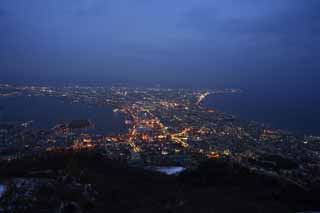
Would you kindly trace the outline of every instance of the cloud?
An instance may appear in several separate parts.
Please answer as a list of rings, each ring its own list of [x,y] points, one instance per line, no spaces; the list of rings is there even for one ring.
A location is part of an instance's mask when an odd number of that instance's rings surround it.
[[[6,16],[8,13],[8,11],[4,9],[1,9],[0,7],[0,17]]]
[[[273,4],[276,2],[271,0],[262,7],[259,3],[261,1],[254,3],[253,1],[245,0],[241,3],[245,6],[240,6],[236,5],[232,7],[228,4],[213,4],[211,8],[197,8],[189,11],[184,22],[187,23],[196,30],[211,36],[217,33],[236,34],[240,35],[243,34],[268,34],[272,35],[276,34],[281,35],[296,35],[320,33],[320,27],[319,23],[320,19],[320,14],[318,10],[320,7],[320,2],[311,0],[309,1],[287,0],[283,0],[281,4]]]
[[[73,9],[73,12],[71,12],[75,15],[82,16],[86,16],[90,15],[91,16],[95,16],[106,13],[106,12],[108,8],[109,1],[107,0],[83,0],[80,2],[76,1],[76,5]]]
[[[285,0],[279,1],[273,0],[263,1],[244,0],[240,3],[234,1],[228,0],[223,3],[218,3],[215,1],[208,7],[199,7],[189,10],[185,15],[182,24],[185,28],[191,29],[199,34],[203,41],[202,43],[198,43],[202,50],[207,50],[213,52],[225,52],[233,58],[247,58],[263,60],[269,57],[269,61],[264,61],[263,63],[270,64],[278,62],[287,63],[291,61],[311,58],[315,58],[319,56],[320,46],[320,14],[317,9],[320,8],[320,1],[313,1]]]
[[[127,0],[64,0],[48,1],[39,0],[21,1],[18,8],[14,0],[1,0],[7,3],[2,4],[0,11],[0,28],[1,36],[0,45],[2,54],[7,56],[9,64],[19,72],[25,70],[33,70],[36,66],[40,70],[54,70],[58,73],[63,74],[65,69],[72,73],[85,73],[89,69],[95,76],[119,73],[119,76],[126,76],[129,72],[142,74],[130,76],[139,78],[145,73],[154,73],[159,69],[164,77],[175,71],[182,76],[182,72],[190,73],[190,76],[197,72],[205,76],[214,76],[214,78],[229,79],[230,75],[249,76],[262,70],[291,70],[296,67],[306,70],[301,59],[308,57],[314,59],[304,63],[314,67],[319,67],[319,62],[315,59],[320,45],[319,26],[320,14],[317,10],[320,6],[319,0],[258,0],[222,0],[190,0],[164,1],[146,0],[133,1]],[[0,68],[7,65],[0,62]],[[15,57],[17,61],[13,61],[11,56]]]

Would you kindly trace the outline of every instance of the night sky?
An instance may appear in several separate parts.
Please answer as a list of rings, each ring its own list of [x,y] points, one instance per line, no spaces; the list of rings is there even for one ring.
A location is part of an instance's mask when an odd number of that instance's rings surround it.
[[[0,0],[0,81],[11,83],[40,83],[63,84],[67,83],[106,84],[125,83],[135,85],[155,85],[193,87],[237,87],[290,90],[310,92],[315,90],[319,91],[320,43],[320,0],[314,0],[197,0],[37,0]]]

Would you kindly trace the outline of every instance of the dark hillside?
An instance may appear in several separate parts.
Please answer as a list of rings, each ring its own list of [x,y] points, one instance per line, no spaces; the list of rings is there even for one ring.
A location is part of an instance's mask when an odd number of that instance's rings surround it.
[[[298,187],[281,180],[261,175],[254,174],[236,165],[230,165],[222,161],[212,161],[204,162],[197,170],[185,172],[179,176],[168,176],[160,173],[147,171],[137,168],[128,168],[125,162],[111,161],[94,152],[80,152],[78,153],[47,153],[34,157],[29,157],[6,164],[1,165],[1,176],[10,178],[9,188],[1,203],[4,209],[11,207],[11,212],[52,212],[58,210],[62,212],[202,212],[295,212],[299,210],[311,210],[317,207],[318,196],[311,199],[314,193],[305,191]]]

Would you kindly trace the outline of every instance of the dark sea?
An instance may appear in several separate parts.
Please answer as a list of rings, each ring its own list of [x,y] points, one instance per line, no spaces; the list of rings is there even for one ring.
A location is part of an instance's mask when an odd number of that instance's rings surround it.
[[[320,99],[315,98],[315,96],[310,94],[304,94],[300,95],[290,94],[289,95],[264,92],[257,92],[243,91],[241,94],[234,94],[211,95],[206,98],[203,103],[206,107],[214,108],[225,113],[234,115],[238,118],[244,120],[253,120],[270,126],[276,128],[289,131],[293,133],[308,135],[315,135],[320,136]]]
[[[78,120],[87,119],[94,123],[95,127],[94,132],[100,134],[109,134],[114,135],[127,132],[127,127],[125,124],[125,119],[123,114],[119,113],[114,113],[112,108],[107,106],[100,107],[98,106],[94,106],[78,103],[69,103],[54,97],[0,97],[0,121],[5,122],[11,122],[20,123],[34,120],[32,127],[43,129],[48,129],[53,127],[60,122],[69,122],[73,120]]]
[[[320,100],[308,95],[297,96],[272,93],[271,94],[260,92],[243,91],[241,94],[234,94],[211,95],[206,98],[203,103],[205,106],[216,109],[225,113],[235,115],[238,119],[245,120],[252,120],[266,124],[272,127],[290,131],[294,133],[310,135],[320,135]],[[33,127],[40,128],[51,128],[57,123],[62,121],[67,122],[72,120],[85,119],[89,119],[95,124],[97,133],[116,134],[124,133],[128,131],[128,127],[124,124],[124,116],[120,113],[114,113],[112,108],[107,106],[105,107],[91,106],[78,103],[67,103],[60,99],[52,97],[0,97],[0,121],[11,122],[24,122],[34,120]]]

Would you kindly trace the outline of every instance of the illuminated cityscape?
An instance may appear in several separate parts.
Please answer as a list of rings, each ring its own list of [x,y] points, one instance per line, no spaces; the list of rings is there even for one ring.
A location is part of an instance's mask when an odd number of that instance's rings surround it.
[[[1,0],[0,9],[0,213],[242,213],[320,213],[320,59],[320,0],[222,0],[175,0],[66,0]]]
[[[14,96],[43,96],[61,99],[65,102],[114,107],[113,113],[122,113],[125,117],[125,123],[128,128],[128,132],[124,134],[114,135],[95,134],[84,130],[95,127],[93,122],[84,120],[77,120],[70,123],[58,123],[51,129],[38,129],[32,127],[32,120],[21,123],[3,123],[0,127],[1,149],[1,160],[9,161],[43,152],[61,152],[85,150],[94,150],[99,152],[109,159],[126,161],[130,166],[143,168],[173,166],[193,169],[206,159],[222,159],[228,162],[236,163],[257,173],[266,174],[288,180],[300,186],[305,187],[312,183],[317,181],[320,176],[320,137],[312,136],[303,136],[276,129],[251,121],[243,121],[235,117],[205,106],[201,102],[209,95],[213,96],[219,94],[241,93],[242,91],[238,89],[206,90],[114,87],[109,88],[99,87],[83,87],[77,86],[56,88],[51,87],[0,85],[0,95],[5,97]]]

